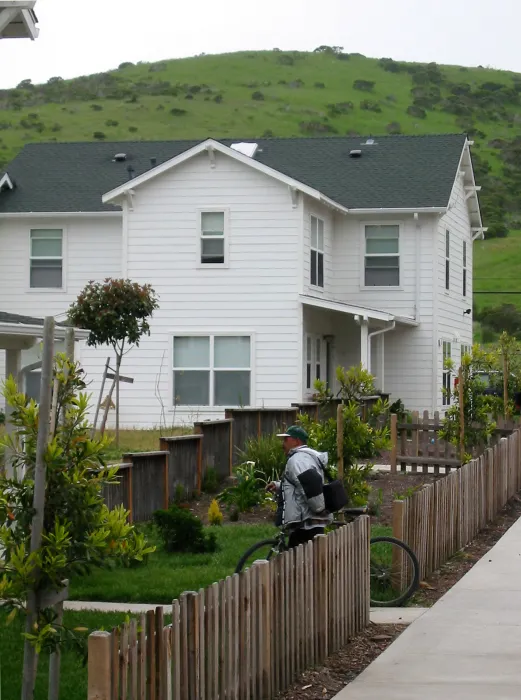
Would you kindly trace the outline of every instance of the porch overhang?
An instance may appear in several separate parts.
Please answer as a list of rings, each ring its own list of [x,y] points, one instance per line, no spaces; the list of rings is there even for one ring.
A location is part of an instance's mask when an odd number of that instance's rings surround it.
[[[299,297],[302,304],[308,306],[348,314],[353,316],[357,316],[363,320],[370,321],[378,321],[386,323],[394,322],[398,325],[416,327],[420,324],[412,318],[397,316],[388,312],[378,310],[344,303],[302,294]]]
[[[32,40],[38,38],[39,31],[36,25],[38,20],[34,12],[35,0],[0,0],[0,39],[5,39],[28,38]]]

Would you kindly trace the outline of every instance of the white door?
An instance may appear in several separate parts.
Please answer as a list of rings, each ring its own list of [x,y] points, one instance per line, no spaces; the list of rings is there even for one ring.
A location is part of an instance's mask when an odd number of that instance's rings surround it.
[[[315,389],[314,385],[316,380],[327,381],[327,343],[320,334],[306,334],[305,339],[304,368],[304,395],[308,400],[315,393]]]

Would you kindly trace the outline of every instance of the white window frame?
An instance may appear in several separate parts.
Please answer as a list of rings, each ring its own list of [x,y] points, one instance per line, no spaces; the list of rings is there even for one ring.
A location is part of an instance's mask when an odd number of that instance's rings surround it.
[[[50,223],[46,221],[43,225],[36,223],[30,226],[27,233],[27,242],[26,291],[30,293],[45,294],[53,294],[66,292],[67,288],[66,279],[67,281],[67,246],[68,234],[67,227],[60,222]],[[32,287],[31,284],[32,242],[31,232],[35,230],[62,230],[62,253],[61,257],[62,265],[62,283],[61,287]],[[41,257],[35,257],[35,259],[44,259]],[[58,259],[56,256],[48,259]]]
[[[305,392],[309,395],[315,393],[314,384],[316,379],[327,381],[326,373],[327,369],[326,342],[322,335],[314,333],[306,333],[304,340],[304,386]]]
[[[310,270],[309,283],[311,288],[323,291],[325,287],[325,220],[314,214],[310,214]],[[315,219],[317,223],[317,245],[313,247],[312,238],[313,219]],[[316,252],[316,268],[315,273],[316,283],[312,282],[313,265],[312,260],[312,252]],[[318,273],[319,267],[319,256],[322,256],[322,284],[318,284],[319,277]],[[319,245],[318,235],[320,224],[322,224],[322,249]]]
[[[451,394],[452,390],[452,370],[445,370],[445,360],[452,360],[452,341],[444,338],[442,341],[442,404],[444,408],[448,408],[451,406],[452,398]],[[447,346],[449,351],[446,355],[446,350]],[[448,389],[448,393],[444,392]]]
[[[202,368],[193,367],[187,368],[178,368],[190,371],[210,371],[209,405],[200,406],[201,410],[216,411],[221,411],[227,408],[236,408],[240,406],[223,406],[214,404],[214,371],[246,371],[250,371],[250,403],[242,407],[254,407],[256,400],[255,391],[256,385],[255,362],[255,332],[250,330],[243,331],[239,330],[211,330],[205,331],[183,330],[169,330],[170,355],[169,370],[169,412],[181,411],[189,409],[199,405],[178,404],[174,403],[174,337],[210,337],[210,366]],[[214,340],[216,336],[221,337],[250,337],[250,368],[226,368],[220,367],[216,370],[214,366]]]
[[[230,212],[229,207],[217,205],[199,207],[196,211],[197,252],[196,267],[200,269],[225,269],[229,267],[229,249],[230,227]],[[202,243],[203,239],[202,228],[202,217],[203,213],[224,213],[224,230],[223,234],[224,240],[224,263],[202,263]]]
[[[360,284],[360,289],[364,291],[403,290],[403,275],[402,264],[401,243],[404,230],[404,225],[403,221],[389,220],[382,221],[368,220],[361,222],[360,237],[360,269],[361,273]],[[366,251],[366,228],[372,226],[398,226],[398,253],[379,255],[369,253],[369,257],[398,257],[399,285],[391,285],[367,286],[365,283],[365,273]]]
[[[460,365],[462,362],[462,360],[465,354],[472,354],[472,344],[467,344],[463,343],[461,344],[460,353]]]
[[[468,286],[468,250],[467,241],[463,239],[462,246],[462,294],[463,298],[467,298]]]
[[[446,229],[444,239],[445,256],[444,273],[444,282],[445,292],[448,293],[450,292],[450,279],[451,267],[450,263],[451,241],[451,234],[449,229]]]

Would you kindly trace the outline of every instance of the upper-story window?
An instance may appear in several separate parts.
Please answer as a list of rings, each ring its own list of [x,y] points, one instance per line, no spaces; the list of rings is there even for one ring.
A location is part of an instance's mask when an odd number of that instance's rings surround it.
[[[462,276],[463,274],[462,281],[462,287],[463,285],[462,292],[465,298],[467,294],[467,242],[463,240],[462,267],[463,265]]]
[[[31,229],[30,234],[30,288],[39,289],[61,289],[63,285],[63,229]]]
[[[311,216],[311,243],[310,276],[310,284],[314,286],[324,287],[324,221],[314,216]]]
[[[226,251],[227,221],[226,212],[222,211],[202,211],[200,214],[200,263],[204,265],[224,265],[226,261]]]
[[[400,225],[366,225],[365,230],[365,287],[398,287],[400,283],[399,227]]]
[[[445,233],[445,286],[446,290],[450,290],[450,232],[447,230]]]

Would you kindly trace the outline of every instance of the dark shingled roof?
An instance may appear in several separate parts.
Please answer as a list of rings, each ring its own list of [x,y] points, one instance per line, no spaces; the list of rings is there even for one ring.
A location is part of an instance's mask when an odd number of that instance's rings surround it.
[[[345,207],[358,209],[443,207],[448,204],[466,137],[454,134],[426,136],[389,136],[375,137],[375,145],[364,145],[365,138],[342,137],[220,140],[227,146],[242,140],[259,143],[255,159],[317,190]],[[199,141],[171,141],[46,143],[26,145],[6,169],[15,184],[15,190],[0,193],[0,212],[30,212],[115,211],[117,207],[102,204],[101,198],[103,194],[128,181],[128,165],[133,167],[133,178],[152,168],[150,158],[155,158],[157,166],[196,145]],[[113,162],[115,153],[127,153],[126,162]],[[348,153],[355,149],[362,149],[361,158],[351,158]]]

